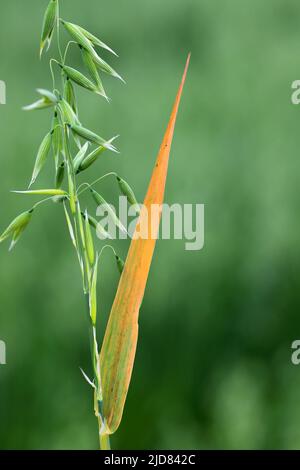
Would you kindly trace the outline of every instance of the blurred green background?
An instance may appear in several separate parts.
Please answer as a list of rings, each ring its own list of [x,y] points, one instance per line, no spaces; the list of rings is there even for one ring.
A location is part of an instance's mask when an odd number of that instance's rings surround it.
[[[137,1],[62,0],[60,15],[91,30],[118,51],[120,60],[104,55],[126,79],[126,86],[108,76],[103,79],[112,105],[83,90],[77,90],[83,123],[105,136],[120,134],[120,156],[107,155],[85,175],[91,180],[114,169],[130,181],[139,199],[143,198],[188,52],[192,50],[192,60],[176,130],[165,199],[167,203],[205,203],[205,248],[199,252],[185,252],[183,241],[159,241],[140,317],[140,337],[134,372],[122,425],[111,441],[114,449],[295,449],[300,447],[300,369],[291,364],[291,342],[300,337],[299,176],[299,109],[291,104],[291,83],[300,77],[300,4],[294,0],[168,0]],[[41,207],[13,253],[9,254],[3,243],[0,248],[0,338],[7,343],[7,366],[0,366],[0,449],[97,449],[97,426],[92,411],[92,393],[80,374],[79,365],[90,374],[87,329],[79,269],[68,237],[61,207],[53,204]],[[47,1],[13,1],[1,3],[0,34],[0,79],[7,83],[7,106],[0,106],[0,169],[1,229],[32,202],[8,191],[27,187],[37,147],[49,128],[51,111],[26,114],[19,108],[35,100],[35,87],[51,87],[47,58],[38,61],[38,47],[42,18]],[[118,277],[109,251],[101,264],[99,301],[104,324],[114,295]],[[114,200],[117,190],[110,179],[102,187],[106,198]],[[41,175],[39,187],[52,185],[50,165]],[[117,242],[118,251],[124,258],[129,243]],[[69,62],[80,68],[80,58],[74,51]]]

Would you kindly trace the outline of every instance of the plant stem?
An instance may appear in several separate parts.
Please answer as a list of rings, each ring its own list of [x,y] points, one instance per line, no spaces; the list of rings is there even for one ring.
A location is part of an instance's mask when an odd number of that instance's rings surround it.
[[[100,360],[96,334],[96,319],[92,319],[90,311],[90,303],[92,287],[92,280],[93,270],[97,268],[97,263],[90,261],[87,255],[85,230],[82,222],[78,188],[76,182],[76,177],[74,169],[74,161],[71,154],[70,132],[62,116],[59,116],[59,124],[63,130],[63,152],[65,167],[67,169],[69,188],[69,199],[72,222],[71,223],[74,233],[76,249],[82,274],[83,282],[83,286],[89,330],[90,350],[92,363],[94,392],[94,409],[98,424],[98,428],[101,450],[110,450],[110,440],[102,410],[102,390],[100,368]],[[59,28],[59,14],[58,12],[57,25],[57,39],[60,61],[64,64],[69,47],[74,41],[69,41],[63,55],[61,50]],[[50,66],[54,88],[55,86],[55,77],[52,66],[53,62],[58,63],[57,59],[50,59]],[[64,88],[65,78],[62,73],[62,84]],[[98,179],[97,182],[109,175],[109,174]]]
[[[95,325],[93,325],[90,314],[90,307],[89,303],[90,293],[90,273],[91,267],[87,258],[83,240],[81,240],[81,243],[78,243],[78,251],[79,259],[83,260],[83,264],[84,268],[83,273],[83,279],[85,290],[86,308],[89,325],[90,349],[95,387],[96,385],[95,396],[95,413],[98,423],[98,430],[100,438],[100,449],[105,450],[110,449],[109,438],[107,434],[105,439],[103,439],[102,434],[104,419],[99,408],[99,401],[102,401],[102,391],[99,367],[99,353],[97,345],[96,336]],[[78,227],[80,219],[76,220],[76,216],[80,218],[81,216],[78,200],[76,204],[78,213],[73,215],[73,221],[77,240],[79,241],[80,237],[80,231]],[[76,181],[74,175],[71,176],[74,178],[74,190],[76,194]]]
[[[100,449],[103,450],[111,450],[110,443],[110,439],[108,434],[100,434]]]
[[[61,61],[63,60],[63,59],[60,42],[60,11],[59,0],[57,3],[57,22],[56,26],[57,34],[57,42],[58,50]]]

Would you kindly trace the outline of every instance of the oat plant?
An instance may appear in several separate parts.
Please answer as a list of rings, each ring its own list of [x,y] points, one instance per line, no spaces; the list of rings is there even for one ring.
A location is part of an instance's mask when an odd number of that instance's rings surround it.
[[[79,117],[75,91],[77,87],[95,94],[95,99],[109,101],[102,80],[104,74],[123,81],[122,77],[102,58],[102,52],[116,56],[115,52],[95,35],[78,25],[63,19],[60,14],[59,0],[50,0],[44,16],[40,46],[40,56],[50,49],[54,34],[57,42],[57,55],[49,60],[52,89],[36,89],[39,97],[34,103],[24,107],[25,111],[49,109],[52,115],[51,124],[38,149],[28,189],[14,192],[29,196],[45,196],[14,219],[0,237],[0,243],[10,237],[10,250],[14,248],[22,234],[42,204],[54,202],[64,213],[67,227],[78,261],[82,278],[89,329],[92,378],[82,371],[84,377],[93,389],[94,399],[94,410],[98,425],[100,448],[104,450],[110,449],[110,435],[116,432],[120,424],[131,377],[137,343],[139,310],[142,302],[156,240],[155,238],[143,239],[134,236],[125,264],[111,245],[104,241],[110,237],[103,227],[81,203],[81,195],[88,190],[92,204],[104,207],[120,230],[126,230],[105,199],[94,187],[105,178],[110,178],[120,194],[127,197],[129,204],[137,204],[134,192],[126,181],[114,172],[98,176],[94,181],[78,183],[78,176],[90,169],[98,172],[96,163],[103,153],[118,153],[115,143],[117,136],[103,138],[96,132],[87,128]],[[158,232],[160,219],[152,221],[149,209],[152,204],[162,204],[167,173],[169,156],[178,109],[189,62],[189,56],[166,133],[158,155],[146,197],[140,213],[136,231],[144,222]],[[109,317],[101,350],[97,340],[97,278],[102,252],[109,247],[112,251],[120,276],[118,288]],[[51,189],[36,189],[35,185],[46,161],[52,156],[55,182]],[[70,47],[75,47],[82,58],[82,70],[76,70],[68,61]],[[63,30],[65,38],[61,40]]]

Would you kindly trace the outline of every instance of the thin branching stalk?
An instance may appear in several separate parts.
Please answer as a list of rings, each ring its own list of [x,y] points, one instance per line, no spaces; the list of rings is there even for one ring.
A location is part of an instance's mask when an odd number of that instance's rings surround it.
[[[52,200],[62,204],[71,240],[75,249],[81,272],[88,324],[92,369],[92,380],[85,376],[94,389],[94,411],[98,425],[100,449],[110,449],[109,431],[103,413],[103,395],[102,391],[99,350],[97,339],[97,274],[99,263],[99,254],[95,248],[91,230],[96,229],[88,224],[92,220],[87,211],[82,211],[80,197],[84,191],[113,173],[100,176],[93,183],[83,182],[77,188],[77,175],[88,169],[99,157],[104,152],[117,152],[116,148],[112,143],[114,138],[105,140],[82,125],[79,117],[75,91],[76,85],[94,93],[96,99],[107,98],[100,77],[102,71],[113,77],[121,79],[120,75],[100,57],[98,47],[117,55],[98,38],[79,26],[61,19],[59,0],[50,0],[44,16],[40,48],[40,54],[49,49],[56,29],[56,37],[58,56],[50,58],[49,63],[53,90],[38,90],[40,97],[38,101],[24,108],[24,110],[50,109],[54,112],[50,130],[43,139],[38,151],[29,188],[35,184],[52,149],[54,161],[56,187],[45,190],[29,190],[20,192],[30,195],[42,194],[48,197],[37,202],[28,210],[16,217],[0,237],[0,243],[8,237],[12,238],[11,249],[13,248],[30,221],[34,211],[43,204]],[[77,47],[78,53],[83,59],[83,71],[76,70],[67,63],[68,52],[71,45]],[[64,28],[66,36],[64,49],[61,38]],[[57,87],[61,81],[61,90]],[[65,185],[65,190],[60,188]],[[88,148],[90,153],[86,155]]]

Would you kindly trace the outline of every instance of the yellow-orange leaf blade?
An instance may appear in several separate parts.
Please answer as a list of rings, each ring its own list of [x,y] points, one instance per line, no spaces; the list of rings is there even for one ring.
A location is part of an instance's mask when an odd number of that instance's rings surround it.
[[[160,217],[151,216],[151,208],[154,204],[159,205],[163,204],[169,157],[179,105],[187,73],[190,58],[189,54],[170,120],[157,159],[144,203],[144,207],[141,212],[135,235],[140,231],[141,227],[149,227],[149,238],[133,237],[110,315],[101,351],[101,373],[103,392],[103,411],[109,433],[114,433],[120,424],[133,368],[138,336],[138,318],[140,308],[143,298],[160,223]]]

